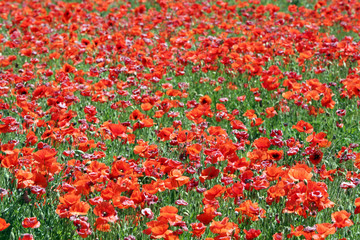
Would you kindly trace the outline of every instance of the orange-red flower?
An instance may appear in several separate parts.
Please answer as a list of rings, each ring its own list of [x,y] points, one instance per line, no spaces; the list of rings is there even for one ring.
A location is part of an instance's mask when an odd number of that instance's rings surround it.
[[[40,227],[40,223],[37,219],[37,217],[32,217],[28,218],[25,218],[22,223],[22,226],[25,228],[38,228]]]
[[[266,211],[258,206],[258,203],[254,203],[250,200],[246,200],[245,202],[241,203],[239,207],[234,209],[236,210],[235,211],[242,213],[244,215],[248,216],[252,221],[256,221],[259,220],[259,217],[264,219]]]
[[[262,137],[257,139],[256,139],[253,144],[256,148],[261,149],[265,149],[265,150],[269,148],[271,144],[269,139],[266,137]]]
[[[10,223],[6,223],[6,221],[2,218],[0,218],[0,231],[2,231],[9,227],[10,225]]]
[[[117,214],[113,206],[113,205],[108,202],[101,202],[100,204],[96,205],[96,206],[93,211],[95,215],[107,221],[108,222],[114,222],[118,219]]]
[[[148,227],[147,231],[146,229],[145,232],[146,234],[150,235],[155,238],[163,238],[166,232],[169,228],[169,225],[167,219],[164,217],[160,217],[156,220],[154,220],[147,223],[146,224]]]
[[[245,234],[245,239],[248,240],[254,239],[258,237],[261,233],[261,230],[256,229],[252,229],[248,230],[244,229],[243,230]]]
[[[288,173],[289,177],[294,180],[309,180],[312,178],[313,174],[311,173],[312,169],[313,168],[311,168],[305,164],[298,163],[290,169]]]
[[[73,205],[71,207],[70,205],[69,212],[72,216],[73,215],[87,215],[88,212],[90,208],[90,205],[86,202],[78,202]]]
[[[269,159],[276,161],[278,161],[282,159],[283,157],[283,150],[268,150],[267,153],[269,157]]]
[[[335,212],[331,214],[331,218],[334,223],[334,226],[338,228],[342,228],[351,226],[354,224],[352,220],[349,219],[349,218],[351,215],[352,214],[344,210],[340,210],[342,211]]]
[[[213,166],[212,166],[210,167],[209,167],[205,169],[201,172],[201,176],[199,178],[202,183],[204,183],[206,179],[207,180],[210,180],[216,178],[218,176],[220,171]]]
[[[239,229],[237,225],[237,224],[230,222],[228,217],[226,217],[221,221],[213,221],[211,225],[210,226],[210,231],[215,234],[219,234],[219,236],[231,236],[235,234],[237,235],[239,233]]]
[[[302,120],[300,120],[297,124],[292,126],[292,128],[298,130],[296,131],[303,132],[308,133],[308,134],[313,132],[313,126],[309,123]]]
[[[326,223],[322,223],[320,224],[316,224],[316,230],[317,234],[314,234],[313,237],[314,240],[326,239],[328,236],[333,234],[336,233],[336,226],[335,228],[334,224]]]

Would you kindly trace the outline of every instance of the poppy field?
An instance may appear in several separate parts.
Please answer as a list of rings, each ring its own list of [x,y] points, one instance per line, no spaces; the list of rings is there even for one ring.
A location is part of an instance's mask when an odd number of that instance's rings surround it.
[[[119,239],[123,240],[156,239],[174,240],[183,239],[229,240],[234,239],[315,239],[357,239],[360,233],[360,146],[360,2],[356,0],[203,0],[143,0],[135,1],[105,0],[65,1],[20,0],[0,2],[0,239],[22,240],[41,239]]]

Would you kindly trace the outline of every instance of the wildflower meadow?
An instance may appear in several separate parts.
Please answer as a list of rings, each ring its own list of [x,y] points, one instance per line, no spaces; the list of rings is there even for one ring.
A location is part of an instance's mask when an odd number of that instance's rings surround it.
[[[355,240],[360,238],[360,146],[360,0],[82,0],[0,0],[0,240],[140,240],[144,239],[187,240],[315,239]]]

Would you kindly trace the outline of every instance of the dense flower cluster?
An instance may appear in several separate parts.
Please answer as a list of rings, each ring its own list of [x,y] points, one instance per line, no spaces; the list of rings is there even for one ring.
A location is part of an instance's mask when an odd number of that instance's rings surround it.
[[[360,3],[354,0],[342,1],[287,1],[272,4],[257,0],[240,1],[148,0],[133,1],[91,0],[77,2],[23,0],[25,1],[0,1],[0,158],[2,175],[0,179],[0,239],[73,239],[77,238],[120,239],[262,239],[280,239],[296,237],[319,240],[335,234],[341,237],[352,237],[343,228],[355,227],[360,207],[360,200],[354,189],[360,182],[359,113],[360,101]]]

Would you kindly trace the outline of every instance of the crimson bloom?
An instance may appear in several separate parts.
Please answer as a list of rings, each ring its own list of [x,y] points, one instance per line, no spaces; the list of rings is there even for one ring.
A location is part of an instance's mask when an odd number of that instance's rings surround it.
[[[32,234],[26,233],[24,234],[23,234],[17,239],[20,240],[34,240],[34,238]]]
[[[25,218],[22,223],[22,226],[25,228],[38,228],[40,227],[40,223],[37,219],[37,217],[32,217],[28,218]]]
[[[257,238],[261,233],[261,231],[259,230],[253,229],[247,230],[245,229],[243,230],[246,236],[245,235],[245,239],[249,240]]]

